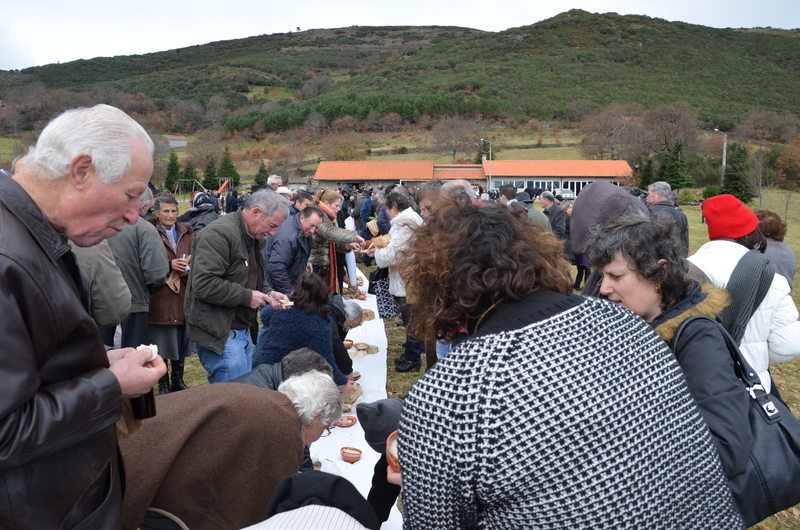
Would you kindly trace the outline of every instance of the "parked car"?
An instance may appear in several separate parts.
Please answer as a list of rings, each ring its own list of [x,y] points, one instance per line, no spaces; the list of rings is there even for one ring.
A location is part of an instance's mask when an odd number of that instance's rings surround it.
[[[561,195],[562,199],[565,200],[573,200],[575,199],[575,195],[573,191],[569,189],[557,189],[552,193],[555,195]]]

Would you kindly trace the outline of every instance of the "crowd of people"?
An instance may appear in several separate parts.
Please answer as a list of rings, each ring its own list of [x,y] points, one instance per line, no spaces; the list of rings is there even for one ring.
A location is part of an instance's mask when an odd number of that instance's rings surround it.
[[[732,495],[728,482],[746,472],[753,436],[748,426],[749,397],[737,376],[722,331],[733,334],[767,392],[781,400],[768,368],[800,356],[800,321],[790,293],[796,269],[793,251],[782,242],[787,228],[773,212],[753,212],[729,194],[707,199],[702,206],[710,241],[690,256],[687,218],[671,201],[669,184],[655,182],[641,198],[605,181],[586,185],[572,203],[548,191],[501,186],[496,197],[463,181],[432,181],[413,188],[289,190],[276,174],[252,194],[199,192],[183,216],[172,194],[151,192],[153,142],[136,121],[112,106],[70,110],[53,120],[11,175],[0,175],[0,267],[4,273],[1,368],[7,390],[0,409],[0,528],[243,528],[269,517],[262,528],[302,512],[304,522],[345,518],[349,528],[379,528],[400,492],[406,528],[743,528],[741,498]],[[355,394],[357,375],[344,343],[348,331],[364,321],[361,305],[344,297],[356,285],[356,250],[364,264],[388,269],[388,294],[398,306],[407,338],[395,368],[400,373],[428,369],[404,397],[357,407],[369,445],[383,453],[387,434],[398,430],[399,473],[380,456],[367,500],[346,483],[308,470],[308,445],[321,437],[343,414],[342,396]],[[776,275],[763,271],[763,297],[744,320],[738,306],[744,286],[736,267],[754,254],[774,260]],[[211,384],[189,389],[184,380],[184,362],[195,351]],[[133,416],[131,400],[148,393],[158,387],[157,414],[147,419]]]

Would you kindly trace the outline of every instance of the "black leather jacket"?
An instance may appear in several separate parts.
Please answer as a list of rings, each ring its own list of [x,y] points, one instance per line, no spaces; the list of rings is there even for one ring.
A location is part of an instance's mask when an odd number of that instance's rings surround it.
[[[122,414],[122,395],[117,379],[108,369],[108,359],[89,309],[88,287],[64,237],[56,232],[24,190],[13,179],[3,178],[0,182],[0,333],[0,379],[3,388],[0,403],[0,529],[53,528],[122,528],[121,506],[124,474],[116,442],[115,423]]]

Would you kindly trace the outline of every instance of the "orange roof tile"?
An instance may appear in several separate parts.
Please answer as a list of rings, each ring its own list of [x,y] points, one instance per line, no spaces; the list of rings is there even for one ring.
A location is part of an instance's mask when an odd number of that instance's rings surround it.
[[[433,174],[433,178],[443,180],[463,179],[464,180],[486,180],[486,175],[481,165],[469,164],[440,164],[434,165]]]
[[[433,161],[322,161],[319,166],[314,177],[317,180],[353,181],[382,180],[431,180],[433,173]]]
[[[504,160],[493,160],[491,164],[492,178],[511,177],[607,177],[616,178],[632,175],[632,170],[626,161],[618,160],[540,160],[526,161]],[[490,171],[490,161],[483,161],[484,172],[488,175]]]

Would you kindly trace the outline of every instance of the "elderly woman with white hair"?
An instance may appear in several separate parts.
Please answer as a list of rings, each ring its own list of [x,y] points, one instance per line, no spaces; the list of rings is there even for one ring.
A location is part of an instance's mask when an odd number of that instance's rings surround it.
[[[247,384],[232,383],[208,385],[157,397],[158,415],[144,423],[133,436],[120,441],[128,478],[123,513],[127,528],[155,528],[153,520],[165,517],[195,530],[205,528],[219,530],[243,528],[261,521],[272,494],[283,479],[297,472],[302,461],[304,446],[316,440],[341,417],[343,406],[338,388],[328,374],[312,371],[286,379],[275,392]]]

